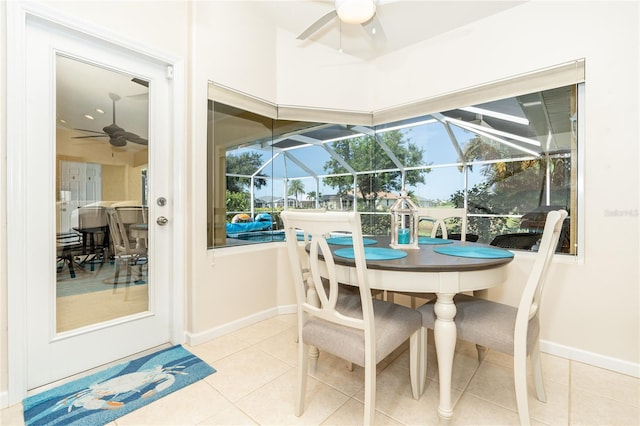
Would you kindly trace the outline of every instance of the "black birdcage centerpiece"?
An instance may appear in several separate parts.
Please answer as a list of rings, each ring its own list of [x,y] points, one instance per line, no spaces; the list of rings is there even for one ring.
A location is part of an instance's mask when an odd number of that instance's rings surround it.
[[[398,199],[390,209],[391,219],[391,240],[390,245],[392,248],[405,249],[419,249],[418,240],[418,212],[417,207],[407,195],[404,190]]]

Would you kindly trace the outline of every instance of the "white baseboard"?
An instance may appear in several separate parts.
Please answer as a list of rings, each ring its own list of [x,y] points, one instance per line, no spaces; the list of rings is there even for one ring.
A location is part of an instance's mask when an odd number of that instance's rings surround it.
[[[186,343],[192,346],[194,346],[238,330],[261,321],[283,314],[295,314],[297,309],[296,305],[286,305],[284,306],[280,306],[260,312],[202,332],[198,333],[185,333]]]
[[[547,341],[540,340],[540,350],[548,354],[579,362],[631,376],[636,378],[640,378],[640,364],[614,358],[599,354],[570,347]]]
[[[8,407],[8,392],[4,391],[2,392],[0,392],[0,409],[3,409]]]

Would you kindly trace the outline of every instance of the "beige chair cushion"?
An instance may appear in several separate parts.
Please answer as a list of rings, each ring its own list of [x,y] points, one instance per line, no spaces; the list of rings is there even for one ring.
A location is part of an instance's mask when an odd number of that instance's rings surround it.
[[[517,308],[499,303],[462,294],[458,294],[454,298],[457,312],[455,318],[458,338],[500,351],[507,354],[513,355],[514,349],[514,336]],[[434,329],[435,319],[434,309],[435,299],[418,308],[423,317],[423,326],[430,329]],[[539,332],[539,323],[536,315],[529,323],[527,339],[527,352],[529,352],[532,344],[537,340]]]
[[[405,341],[416,331],[421,327],[422,321],[420,314],[415,310],[402,306],[379,300],[373,300],[376,337],[376,364],[382,360]],[[317,318],[313,318],[305,322],[302,333],[305,344],[320,347],[326,351],[363,367],[365,358],[364,351],[364,332],[355,329],[334,324]],[[336,310],[346,315],[362,318],[362,313],[359,300],[354,300],[356,296],[346,296],[341,298],[340,303]]]

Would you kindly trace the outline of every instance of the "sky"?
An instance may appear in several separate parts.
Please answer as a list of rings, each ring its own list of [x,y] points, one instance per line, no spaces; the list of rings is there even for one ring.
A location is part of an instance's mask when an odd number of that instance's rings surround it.
[[[419,197],[431,200],[448,200],[453,193],[464,188],[464,179],[463,175],[454,164],[457,160],[457,154],[448,136],[440,122],[410,128],[403,131],[406,138],[423,149],[425,164],[435,165],[442,164],[451,164],[446,167],[432,168],[430,172],[425,174],[425,183],[409,189],[414,191]],[[297,149],[290,152],[304,165],[318,174],[325,174],[324,165],[330,158],[329,154],[319,147]],[[294,178],[301,178],[306,193],[316,190],[315,179],[306,177],[310,174],[288,160],[287,165],[287,176]],[[280,198],[284,196],[284,180],[275,180],[256,191],[256,198],[271,197]],[[475,135],[467,131],[460,129],[454,133],[458,142],[463,145]],[[322,184],[321,178],[320,187],[320,193],[324,195],[335,194],[337,189]],[[470,187],[482,180],[477,167],[469,178]],[[275,170],[284,170],[284,163],[281,158],[274,160],[273,166]],[[271,157],[271,152],[264,152],[263,157],[266,161]],[[272,169],[268,167],[264,174],[271,174]]]

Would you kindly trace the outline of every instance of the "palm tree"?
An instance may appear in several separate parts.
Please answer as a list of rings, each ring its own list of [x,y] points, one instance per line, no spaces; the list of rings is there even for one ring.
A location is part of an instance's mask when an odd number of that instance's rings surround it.
[[[296,206],[299,207],[299,202],[298,197],[300,194],[304,194],[304,185],[301,180],[297,179],[296,179],[289,182],[288,191],[288,195],[294,195],[294,196],[296,200]]]

